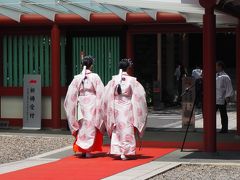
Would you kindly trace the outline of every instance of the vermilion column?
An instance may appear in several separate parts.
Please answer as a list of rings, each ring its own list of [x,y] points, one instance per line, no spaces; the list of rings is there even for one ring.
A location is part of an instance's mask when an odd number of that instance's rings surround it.
[[[204,129],[204,146],[206,152],[216,152],[216,64],[215,66],[216,60],[216,47],[215,49],[216,43],[216,18],[214,14],[214,9],[216,1],[212,0],[200,0],[201,5],[205,8],[205,13],[203,17],[203,91],[204,95],[203,100],[203,107]]]
[[[3,85],[3,39],[2,41],[3,38],[1,30],[0,32],[0,60],[1,58],[0,65],[0,74],[1,72],[0,79],[0,87],[4,86]],[[1,102],[0,105],[0,120],[2,116],[1,111]],[[1,98],[1,93],[0,95],[0,100]]]
[[[237,88],[237,134],[240,135],[240,19],[236,30],[236,72]]]
[[[52,88],[51,86],[52,92],[51,102],[52,112],[52,127],[53,129],[57,129],[61,128],[61,93],[60,88],[61,90],[60,79],[60,31],[58,25],[54,24],[52,27],[51,34],[51,44],[52,64],[51,68],[52,72]]]
[[[134,54],[133,49],[133,35],[129,32],[127,30],[126,37],[126,56],[127,58],[131,58],[133,60],[134,57],[133,52]],[[129,75],[133,75],[134,72],[133,67],[131,68],[129,68],[128,73]]]

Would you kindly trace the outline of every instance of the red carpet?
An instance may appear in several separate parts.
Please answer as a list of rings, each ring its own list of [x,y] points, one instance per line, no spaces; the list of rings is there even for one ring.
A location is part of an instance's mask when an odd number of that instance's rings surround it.
[[[89,159],[84,159],[74,156],[68,157],[61,160],[55,162],[37,166],[1,175],[0,176],[0,180],[66,180],[86,179],[90,180],[97,179],[101,179],[123,171],[133,167],[141,165],[149,162],[157,158],[167,154],[176,150],[177,149],[171,148],[159,148],[153,147],[153,143],[151,147],[144,147],[139,151],[138,149],[137,156],[137,160],[132,160],[124,161],[106,156],[105,153],[97,154],[93,158]],[[104,146],[104,152],[107,152],[109,148]],[[150,145],[150,143],[147,144]]]

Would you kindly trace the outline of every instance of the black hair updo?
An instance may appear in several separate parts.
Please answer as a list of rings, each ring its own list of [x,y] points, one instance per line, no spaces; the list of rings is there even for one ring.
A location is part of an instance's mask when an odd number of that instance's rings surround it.
[[[88,69],[93,65],[94,59],[92,56],[85,56],[82,61],[82,67],[85,66],[86,66],[86,69]]]
[[[119,62],[119,69],[122,69],[123,72],[126,72],[128,68],[129,67],[133,64],[132,63],[130,59],[125,59],[127,58],[123,59]],[[116,88],[117,88],[117,92],[120,96],[122,93],[122,91],[121,84],[118,84]]]
[[[130,59],[125,59],[127,58],[123,59],[119,62],[119,69],[122,69],[124,72],[127,71],[128,67],[130,67],[132,64]]]

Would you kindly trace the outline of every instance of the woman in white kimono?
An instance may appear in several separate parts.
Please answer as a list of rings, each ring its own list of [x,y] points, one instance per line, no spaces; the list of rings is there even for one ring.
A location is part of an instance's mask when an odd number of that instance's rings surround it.
[[[135,78],[128,75],[127,70],[132,63],[127,59],[122,59],[119,64],[119,75],[113,77],[109,82],[105,88],[105,91],[103,99],[103,110],[105,125],[108,133],[111,139],[110,155],[111,154],[120,156],[122,160],[126,160],[128,155],[135,155],[136,145],[135,134],[135,130],[141,138],[144,132],[147,116],[147,108],[145,95],[145,91],[141,84]]]
[[[64,104],[69,126],[72,134],[76,139],[73,145],[73,152],[82,152],[82,157],[91,157],[90,152],[97,151],[102,151],[102,135],[101,131],[104,123],[101,117],[101,100],[104,89],[104,86],[100,78],[97,74],[91,72],[94,60],[91,56],[87,56],[83,58],[82,65],[83,69],[81,74],[75,76],[68,89]]]

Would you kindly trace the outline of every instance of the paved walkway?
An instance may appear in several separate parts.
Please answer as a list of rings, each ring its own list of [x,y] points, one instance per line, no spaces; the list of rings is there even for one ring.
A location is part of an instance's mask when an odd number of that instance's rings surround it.
[[[200,163],[204,164],[227,165],[240,165],[240,154],[237,152],[226,152],[208,153],[192,151],[187,151],[181,152],[177,150],[173,152],[151,162],[140,166],[135,167],[104,179],[109,180],[126,179],[124,180],[133,179],[147,179],[161,173],[176,167],[183,163],[191,163],[196,164]],[[73,155],[72,149],[71,145],[67,147],[63,148],[46,153],[20,161],[4,164],[0,165],[0,174],[18,170],[30,167],[47,163],[53,162],[66,157]],[[170,139],[174,141],[179,140],[183,137],[183,132],[169,132],[147,131],[145,135],[144,140],[164,140],[169,141]],[[193,132],[189,138],[189,139],[197,141],[202,139],[199,136],[200,133]],[[19,133],[20,136],[34,136],[40,134],[36,134],[24,132],[25,133]],[[55,134],[46,134],[45,132],[44,136],[67,136],[62,134],[59,135]],[[108,143],[109,141],[108,137],[104,137],[105,143]],[[229,135],[228,138],[232,139],[233,136]],[[16,133],[8,133],[11,135]]]
[[[152,161],[152,162],[139,166],[136,167],[109,177],[108,178],[104,178],[104,180],[128,180],[132,179],[139,180],[143,180],[148,179],[156,175],[164,172],[176,167],[180,165],[182,163],[174,162],[166,162],[156,161]]]
[[[198,163],[209,164],[213,163],[219,165],[228,165],[240,165],[240,153],[226,152],[208,153],[189,151],[181,152],[177,150],[154,161],[128,170],[107,178],[107,180],[128,179],[147,179],[156,175],[178,166],[183,163],[192,163],[196,164]],[[181,109],[172,109],[158,112],[154,112],[150,113],[147,126],[148,128],[144,137],[144,140],[159,141],[182,141],[184,133],[181,128]],[[70,156],[73,154],[71,145],[70,146],[56,150],[24,160],[0,165],[0,174],[18,170],[38,165],[56,161],[65,157]],[[4,130],[0,130],[0,135],[9,135],[18,133],[23,136],[65,136],[69,134],[69,131],[34,131]],[[239,142],[240,138],[233,133],[230,133],[226,135],[218,134],[218,141],[231,142]],[[229,111],[229,130],[236,130],[236,111]],[[202,141],[202,133],[198,131],[189,133],[188,141]],[[196,128],[201,129],[203,124],[202,115],[198,114],[196,117]],[[217,126],[220,130],[220,119],[218,114],[217,119]],[[104,142],[109,144],[109,138],[104,136]],[[163,129],[175,129],[175,131],[167,131]]]
[[[170,129],[181,129],[182,127],[182,112],[180,108],[174,108],[176,109],[171,109],[154,112],[154,111],[149,113],[147,127],[150,128]],[[229,130],[236,130],[236,111],[232,108],[228,110],[229,124]],[[203,118],[201,113],[197,113],[201,111],[199,110],[198,109],[195,113],[195,128],[199,129],[202,128],[203,128]],[[220,114],[218,111],[217,116],[217,129],[221,129],[221,121]]]
[[[182,164],[190,163],[191,164],[203,164],[226,165],[235,165],[240,166],[240,153],[228,152],[207,153],[201,152],[194,152],[189,151],[181,152],[177,150],[173,152],[151,162],[130,169],[114,175],[109,177],[105,178],[105,180],[123,180],[121,179],[129,180],[135,179],[142,180],[147,179],[174,168]],[[53,162],[73,154],[71,145],[67,147],[63,148],[46,153],[24,160],[5,164],[0,165],[0,174],[14,171],[30,167],[47,163]]]
[[[73,154],[72,150],[72,146],[67,146],[69,147],[66,147],[48,152],[40,155],[25,159],[25,160],[18,161],[9,163],[3,164],[0,165],[0,174],[2,174],[6,173],[23,169],[35,166],[52,162],[56,161],[64,157],[69,156]],[[50,157],[48,159],[48,156],[54,155],[58,155],[56,154],[61,154],[61,156],[55,157],[56,156]],[[65,153],[68,152],[67,154]]]
[[[217,164],[221,165],[225,164],[234,165],[239,165],[240,167],[240,153],[238,152],[226,152],[220,151],[222,152],[211,153],[195,151],[185,151],[181,152],[180,150],[177,150],[158,159],[155,161],[162,162],[177,162],[182,163],[207,164]]]
[[[0,174],[2,174],[19,170],[35,166],[53,162],[69,156],[73,155],[72,149],[72,145],[67,147],[63,148],[46,153],[36,156],[20,161],[9,163],[4,164],[0,165]],[[152,162],[144,164],[128,170],[109,177],[104,179],[110,180],[135,179],[147,179],[151,177],[156,176],[155,175],[173,168],[179,165],[180,165],[180,163],[174,162],[168,162],[152,161]]]

